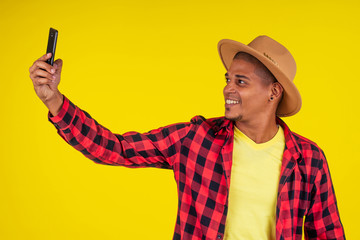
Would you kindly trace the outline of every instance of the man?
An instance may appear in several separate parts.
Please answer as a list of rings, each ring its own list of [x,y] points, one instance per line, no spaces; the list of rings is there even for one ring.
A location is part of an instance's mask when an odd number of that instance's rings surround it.
[[[87,113],[81,110],[58,91],[62,66],[62,62],[59,58],[52,67],[44,62],[51,56],[45,54],[30,67],[30,75],[37,95],[49,109],[49,119],[55,126],[62,137],[71,145],[96,163],[134,167],[155,167],[173,169],[178,189],[179,204],[176,225],[173,239],[301,239],[303,222],[305,217],[304,230],[306,239],[345,239],[344,232],[339,215],[335,196],[326,159],[322,151],[316,144],[305,138],[290,131],[286,124],[279,118],[296,114],[301,109],[301,97],[293,82],[297,66],[292,56],[284,46],[267,36],[259,36],[248,45],[229,40],[221,40],[218,45],[219,54],[227,71],[224,91],[225,107],[225,117],[206,119],[201,116],[193,117],[190,122],[170,125],[143,134],[131,132],[122,135],[114,134],[100,125]]]

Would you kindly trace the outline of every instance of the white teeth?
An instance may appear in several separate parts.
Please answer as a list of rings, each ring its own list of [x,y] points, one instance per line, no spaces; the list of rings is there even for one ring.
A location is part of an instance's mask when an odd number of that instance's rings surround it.
[[[237,104],[240,102],[238,101],[228,99],[226,99],[226,104]]]

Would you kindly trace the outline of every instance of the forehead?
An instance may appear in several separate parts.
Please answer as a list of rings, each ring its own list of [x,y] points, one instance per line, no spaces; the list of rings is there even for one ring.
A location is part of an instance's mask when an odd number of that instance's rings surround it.
[[[247,61],[243,59],[234,59],[231,64],[228,70],[228,74],[243,73],[251,74],[255,72],[255,70],[258,66],[255,64],[251,62]]]

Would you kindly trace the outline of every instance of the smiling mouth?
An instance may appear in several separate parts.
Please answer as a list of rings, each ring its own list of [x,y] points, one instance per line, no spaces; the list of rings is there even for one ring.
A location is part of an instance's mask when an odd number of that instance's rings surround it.
[[[239,102],[239,101],[228,99],[225,100],[226,105],[232,105],[240,103]]]

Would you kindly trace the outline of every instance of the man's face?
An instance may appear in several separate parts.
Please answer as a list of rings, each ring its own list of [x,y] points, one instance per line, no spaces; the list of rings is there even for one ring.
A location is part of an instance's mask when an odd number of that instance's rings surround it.
[[[255,69],[260,67],[260,66],[242,59],[234,59],[228,71],[225,75],[226,79],[226,85],[224,88],[223,92],[225,100],[225,118],[236,121],[246,121],[257,120],[267,114],[269,114],[269,106],[268,102],[271,96],[271,84],[266,84],[262,78],[255,73]]]

